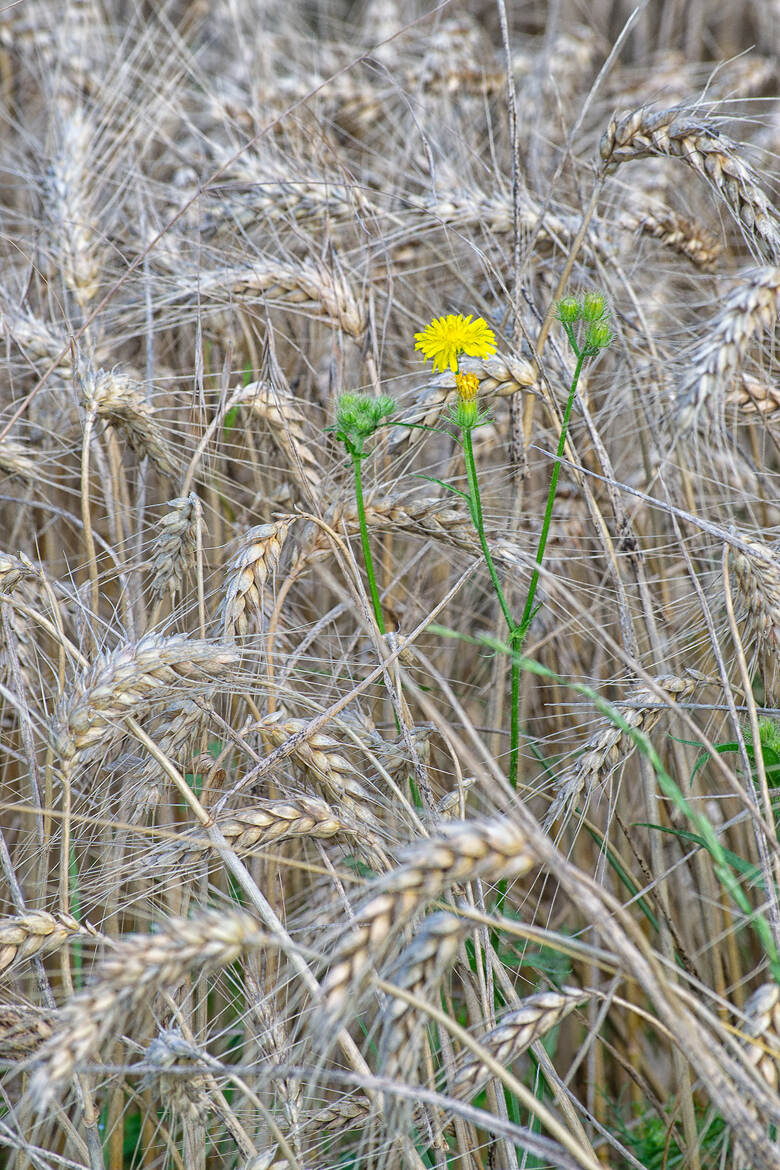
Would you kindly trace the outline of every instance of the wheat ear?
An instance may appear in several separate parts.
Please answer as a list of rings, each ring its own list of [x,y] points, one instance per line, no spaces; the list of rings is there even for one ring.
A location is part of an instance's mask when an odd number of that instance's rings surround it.
[[[176,988],[190,970],[205,972],[229,965],[244,951],[267,947],[269,938],[248,914],[234,910],[204,912],[192,919],[171,919],[162,926],[159,933],[131,935],[119,941],[98,968],[92,984],[72,997],[62,1008],[59,1027],[40,1050],[28,1090],[29,1100],[37,1111],[43,1110],[80,1063],[96,1052],[103,1041],[114,1032],[123,1017],[133,1008],[150,999],[156,990]]]
[[[253,527],[243,537],[238,551],[228,566],[225,595],[222,607],[221,624],[224,636],[246,636],[252,623],[262,621],[263,612],[262,597],[266,581],[277,569],[292,518],[285,518],[276,522]]]
[[[199,687],[221,676],[237,664],[237,653],[230,647],[181,635],[165,636],[151,633],[135,643],[129,643],[99,657],[96,663],[77,676],[59,709],[55,729],[55,738],[60,755],[66,762],[98,745],[104,746],[106,735],[115,734],[122,729],[124,721],[161,702],[174,689],[180,693],[183,687]]]
[[[497,1027],[481,1037],[479,1043],[495,1061],[508,1068],[525,1050],[559,1024],[573,1009],[588,1000],[588,994],[577,988],[564,986],[560,992],[550,991],[531,996],[524,1000],[519,1008],[506,1013]],[[454,1078],[452,1095],[462,1099],[474,1097],[490,1077],[488,1067],[474,1054],[469,1054]]]
[[[583,791],[587,802],[593,788],[600,783],[616,768],[630,757],[636,749],[636,742],[629,732],[607,721],[587,741],[584,752],[572,767],[566,770],[556,781],[556,795],[544,819],[544,828],[549,829],[560,816],[568,820]],[[626,700],[631,706],[621,707],[621,715],[630,728],[646,734],[655,726],[666,709],[660,705],[654,692],[645,687],[638,687]],[[691,696],[697,684],[694,679],[675,676],[662,676],[655,682],[669,697],[670,703]]]
[[[348,828],[325,802],[311,797],[292,797],[286,800],[258,799],[251,807],[232,811],[227,817],[218,819],[216,824],[229,846],[239,855],[292,838],[327,839]],[[181,834],[182,839],[165,847],[154,860],[153,865],[187,867],[214,847],[211,841],[198,835],[197,828]]]
[[[746,608],[748,632],[762,650],[775,654],[780,643],[780,562],[777,551],[759,541],[740,534],[741,547],[732,549],[732,560],[737,586]]]
[[[455,822],[441,827],[436,836],[411,848],[403,864],[375,881],[366,900],[356,908],[352,927],[333,957],[333,963],[323,983],[325,1002],[330,1011],[339,1012],[356,992],[371,967],[380,963],[392,939],[422,906],[437,899],[454,885],[481,877],[491,880],[522,876],[534,865],[534,858],[524,833],[505,818],[486,821]]]
[[[8,971],[12,966],[34,957],[43,957],[57,950],[73,937],[84,934],[97,938],[97,933],[89,925],[81,924],[68,914],[54,915],[44,911],[33,910],[12,917],[0,919],[0,973]]]
[[[780,266],[750,271],[742,275],[741,282],[727,297],[723,308],[710,322],[703,341],[690,357],[691,375],[683,385],[678,397],[682,425],[687,425],[696,420],[705,406],[717,426],[722,426],[724,405],[734,377],[739,371],[749,345],[764,333],[773,329],[780,311]]]
[[[708,181],[721,195],[742,227],[755,239],[766,259],[776,265],[780,260],[780,223],[775,209],[757,182],[753,173],[738,157],[738,146],[703,120],[693,117],[685,107],[658,110],[642,107],[619,118],[613,116],[602,138],[599,149],[604,174],[624,162],[654,155],[678,158]]]

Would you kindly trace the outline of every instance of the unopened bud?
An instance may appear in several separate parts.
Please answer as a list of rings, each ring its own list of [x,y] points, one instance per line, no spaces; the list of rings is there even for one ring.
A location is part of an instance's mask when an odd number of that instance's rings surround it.
[[[607,307],[605,297],[599,293],[593,292],[588,292],[583,299],[582,312],[582,317],[589,322],[597,322],[604,316]]]
[[[576,298],[569,296],[561,300],[558,304],[559,319],[566,324],[575,324],[580,318],[582,310],[580,305]]]

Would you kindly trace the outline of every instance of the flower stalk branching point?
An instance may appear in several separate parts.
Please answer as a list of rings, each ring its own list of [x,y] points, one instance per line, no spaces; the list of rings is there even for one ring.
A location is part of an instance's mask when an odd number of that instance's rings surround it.
[[[365,450],[366,441],[374,434],[395,411],[395,401],[385,394],[375,397],[366,394],[346,393],[338,398],[335,424],[329,428],[343,444],[352,461],[357,509],[364,562],[374,614],[380,634],[384,635],[386,630],[367,529],[362,482],[362,462],[371,453]]]

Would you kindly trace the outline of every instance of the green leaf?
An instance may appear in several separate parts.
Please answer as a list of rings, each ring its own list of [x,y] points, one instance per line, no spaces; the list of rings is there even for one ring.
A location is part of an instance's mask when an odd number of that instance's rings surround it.
[[[763,887],[763,882],[759,880],[761,876],[761,867],[747,861],[728,849],[722,848],[722,855],[740,875],[746,878],[751,886],[756,885]],[[644,827],[666,833],[698,845],[709,853],[713,855],[705,838],[689,831],[645,822],[639,822],[636,827]]]
[[[419,478],[428,482],[434,483],[459,496],[466,500],[470,506],[471,500],[469,494],[442,480],[421,474],[417,474],[414,478]]]

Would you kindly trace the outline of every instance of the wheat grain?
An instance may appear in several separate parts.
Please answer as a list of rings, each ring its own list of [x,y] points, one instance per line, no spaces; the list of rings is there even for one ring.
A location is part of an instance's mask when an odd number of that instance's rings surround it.
[[[773,421],[775,416],[780,409],[780,389],[771,383],[742,372],[738,377],[733,387],[724,397],[724,406],[736,408],[741,415],[748,418],[755,417]]]
[[[98,293],[102,268],[102,251],[98,244],[99,232],[95,224],[92,202],[94,182],[91,158],[91,145],[96,135],[96,127],[83,108],[77,107],[64,113],[59,129],[59,147],[47,174],[46,190],[49,210],[56,233],[55,238],[61,247],[63,276],[66,284],[73,292],[80,307],[84,310]]]
[[[341,816],[342,810],[348,822],[361,825],[361,836],[365,845],[375,849],[379,843],[375,833],[380,824],[374,811],[380,807],[376,799],[359,779],[357,771],[343,754],[343,746],[335,739],[322,731],[296,741],[292,756],[293,761],[321,787],[327,800],[334,802],[336,815]],[[289,716],[283,709],[279,709],[257,725],[257,730],[276,747],[280,747],[306,730],[306,722]]]
[[[14,476],[31,481],[35,480],[39,474],[29,446],[25,444],[12,439],[6,438],[0,442],[0,471],[10,476]]]
[[[780,1078],[780,988],[773,982],[761,986],[753,992],[744,1006],[743,1013],[748,1020],[746,1031],[748,1036],[763,1042],[760,1044],[746,1043],[746,1049],[749,1061],[760,1073],[769,1086],[776,1092]]]
[[[448,912],[441,911],[431,915],[420,924],[412,940],[402,951],[393,967],[387,974],[386,981],[414,994],[418,997],[433,994],[448,968],[456,961],[460,942],[466,928],[462,920]],[[416,1061],[416,1040],[426,1021],[408,1002],[399,998],[391,999],[383,1012],[383,1031],[380,1043],[380,1065],[388,1076],[400,1076],[405,1079],[410,1075]]]
[[[203,274],[197,280],[197,295],[207,297],[225,295],[242,300],[259,300],[271,304],[313,309],[322,314],[324,319],[356,339],[364,335],[366,324],[366,313],[359,297],[336,266],[329,268],[309,262],[301,262],[293,266],[269,259],[256,258],[251,265]],[[188,288],[186,295],[192,295]]]

